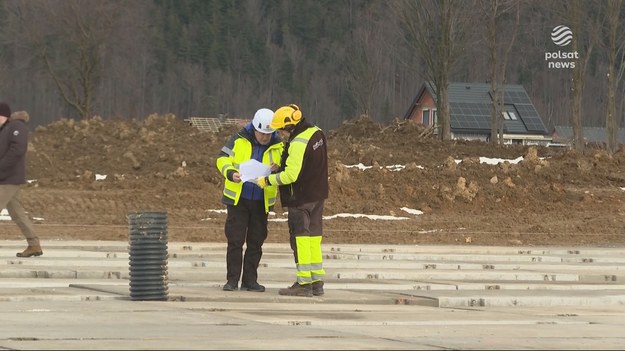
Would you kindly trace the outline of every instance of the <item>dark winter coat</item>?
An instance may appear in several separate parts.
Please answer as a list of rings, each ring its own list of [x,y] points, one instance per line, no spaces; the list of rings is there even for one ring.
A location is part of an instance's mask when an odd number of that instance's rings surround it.
[[[26,183],[26,157],[28,145],[28,141],[29,129],[27,124],[29,117],[27,113],[23,111],[16,111],[0,128],[0,184],[9,184],[18,185]]]

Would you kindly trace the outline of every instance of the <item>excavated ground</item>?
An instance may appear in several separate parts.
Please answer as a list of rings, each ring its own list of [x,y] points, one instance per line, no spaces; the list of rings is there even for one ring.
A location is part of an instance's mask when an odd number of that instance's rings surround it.
[[[611,156],[600,148],[577,153],[572,150],[522,146],[495,146],[479,142],[454,141],[443,142],[432,139],[421,126],[401,121],[381,126],[365,117],[344,122],[337,130],[328,131],[330,194],[325,210],[325,216],[341,214],[391,215],[407,218],[400,220],[357,218],[332,218],[325,221],[325,242],[340,243],[454,244],[465,245],[574,245],[611,246],[624,244],[625,154],[622,150]],[[223,226],[225,216],[220,202],[223,181],[215,166],[215,157],[225,142],[239,127],[232,126],[217,133],[202,131],[175,117],[153,115],[142,121],[123,119],[60,120],[32,131],[28,156],[28,178],[33,180],[22,192],[25,207],[36,220],[36,227],[42,239],[124,240],[129,236],[128,213],[138,211],[166,211],[168,216],[168,236],[170,241],[224,241]],[[286,221],[271,221],[268,242],[288,242]],[[4,239],[21,239],[15,223],[4,221],[1,225]],[[523,157],[519,163],[505,161],[494,165],[480,162],[480,157],[514,160]],[[285,220],[284,209],[277,205],[275,218]],[[420,210],[424,214],[414,214],[404,209]],[[349,167],[360,163],[368,169]]]

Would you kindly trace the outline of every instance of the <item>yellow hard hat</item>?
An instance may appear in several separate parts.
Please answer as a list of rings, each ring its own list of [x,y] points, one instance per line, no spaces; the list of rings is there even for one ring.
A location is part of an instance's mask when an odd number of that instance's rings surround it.
[[[294,104],[291,104],[286,106],[281,107],[275,111],[270,127],[274,129],[282,129],[290,125],[295,125],[299,123],[302,118],[302,114],[298,106]]]

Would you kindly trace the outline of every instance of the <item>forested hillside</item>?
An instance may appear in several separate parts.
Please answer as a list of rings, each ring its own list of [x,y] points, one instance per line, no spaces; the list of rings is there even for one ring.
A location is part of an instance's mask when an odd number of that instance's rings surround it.
[[[402,1],[362,0],[58,0],[5,0],[0,3],[0,100],[8,101],[15,109],[27,109],[31,114],[34,124],[46,124],[61,117],[84,118],[89,116],[143,118],[152,113],[172,113],[181,118],[196,116],[249,117],[260,106],[274,107],[297,102],[308,117],[326,129],[335,129],[342,121],[366,114],[374,121],[385,122],[403,116],[427,76],[427,52],[415,50],[400,14],[411,16],[411,12],[402,11]],[[568,125],[571,112],[573,69],[550,67],[546,54],[559,54],[571,51],[571,47],[556,46],[550,33],[557,25],[566,25],[577,30],[573,35],[579,56],[574,63],[584,67],[583,126],[604,126],[608,85],[608,1],[581,1],[584,21],[577,26],[569,22],[573,1],[521,1],[517,31],[513,0],[497,0],[503,6],[496,33],[501,46],[512,42],[505,68],[505,83],[524,85],[547,126]],[[486,9],[493,1],[467,1],[463,21],[452,28],[465,34],[451,70],[451,81],[483,82],[490,79],[489,35],[486,24]],[[618,76],[616,100],[617,122],[622,121],[624,88],[621,82],[625,20],[620,8],[616,41],[620,48],[614,65]],[[436,2],[423,0],[420,4],[436,7]],[[415,14],[415,25],[422,25]]]

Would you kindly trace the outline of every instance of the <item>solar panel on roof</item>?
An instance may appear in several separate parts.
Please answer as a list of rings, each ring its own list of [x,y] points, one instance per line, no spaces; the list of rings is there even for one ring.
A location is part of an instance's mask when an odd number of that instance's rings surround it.
[[[490,104],[484,103],[471,103],[463,102],[461,103],[450,103],[450,111],[454,117],[451,122],[451,126],[454,128],[463,129],[490,129]]]
[[[525,92],[514,89],[504,91],[504,102],[509,105],[513,105],[517,108],[515,114],[520,120],[512,120],[504,122],[504,129],[515,132],[521,133],[529,131],[531,132],[546,133],[546,129],[542,120],[538,114],[529,97]],[[490,129],[491,121],[492,103],[478,102],[472,103],[466,101],[450,103],[450,112],[453,116],[451,123],[452,128],[473,129],[479,129],[486,130]]]
[[[515,104],[515,106],[519,112],[520,116],[528,131],[546,133],[546,129],[542,120],[535,109],[533,105],[529,104]]]
[[[520,120],[505,120],[504,123],[504,131],[507,132],[518,133],[522,133],[526,132],[526,128]]]
[[[524,92],[516,91],[505,91],[504,96],[504,103],[521,104],[530,104],[531,102],[528,96]]]

